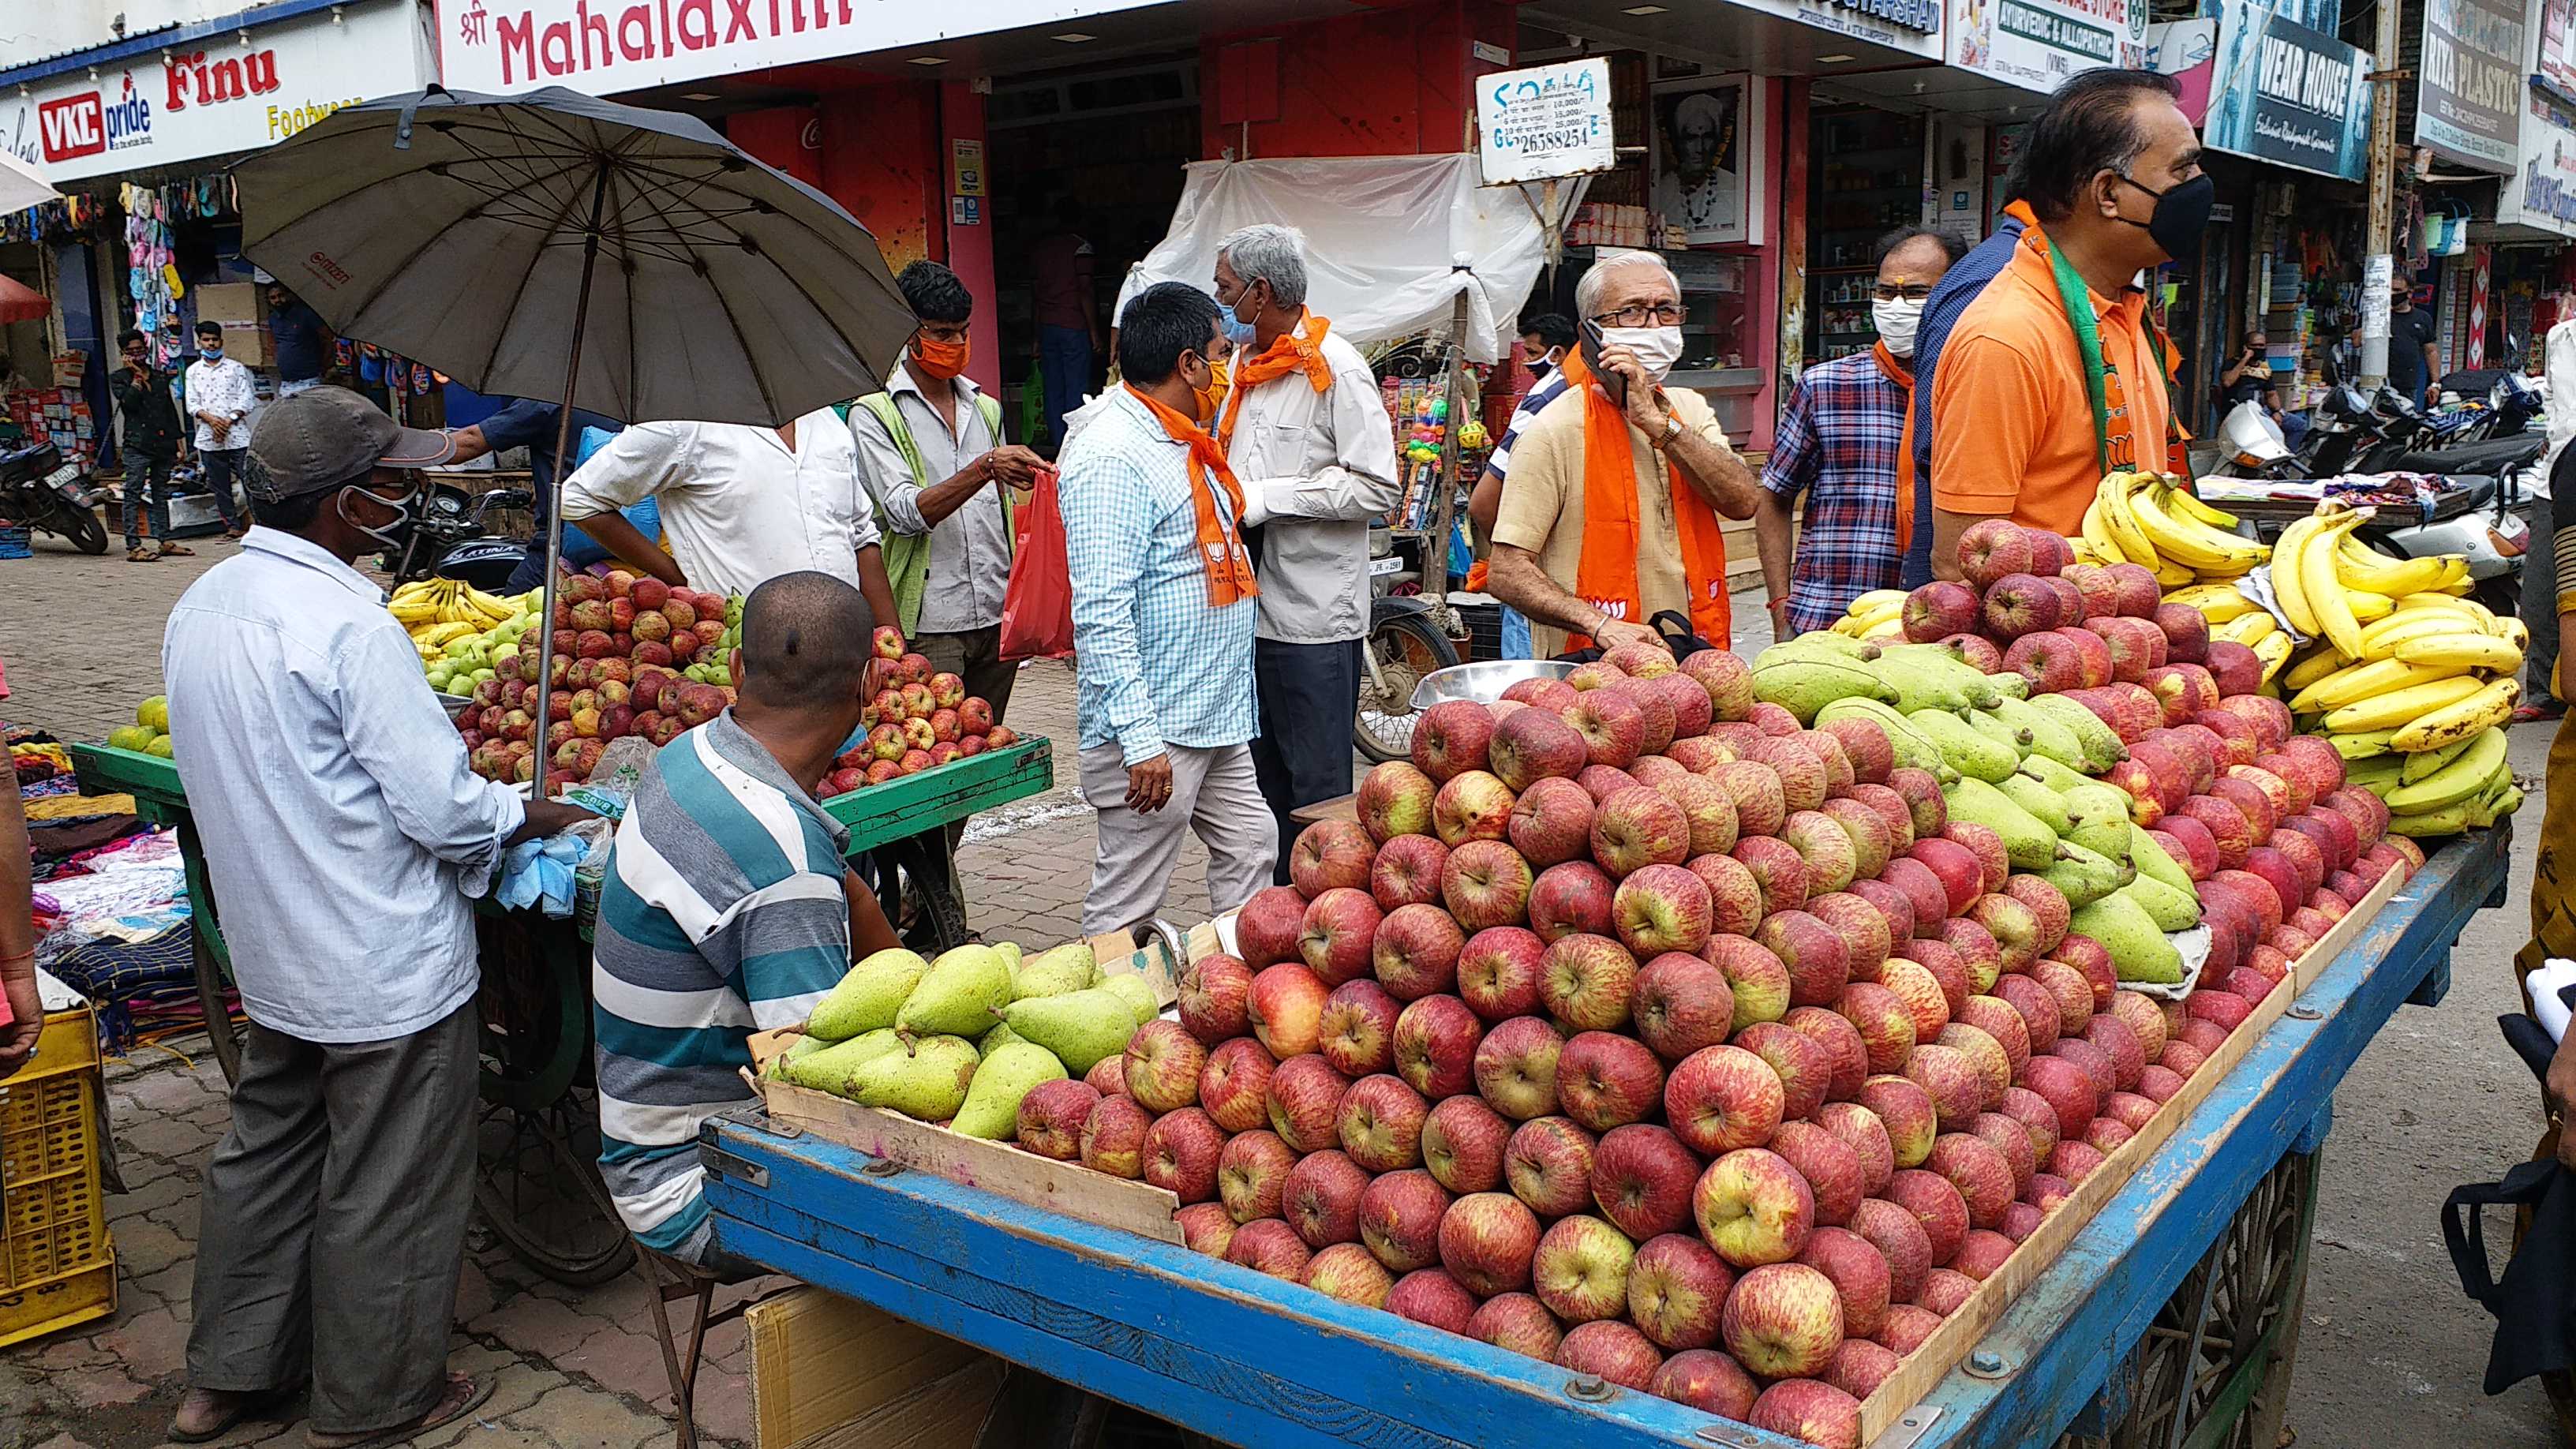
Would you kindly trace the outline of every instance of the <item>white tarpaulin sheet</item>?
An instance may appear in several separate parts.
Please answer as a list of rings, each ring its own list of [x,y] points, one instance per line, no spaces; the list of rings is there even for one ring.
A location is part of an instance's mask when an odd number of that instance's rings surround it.
[[[1120,292],[1119,306],[1152,282],[1179,281],[1211,289],[1218,242],[1237,228],[1261,222],[1293,225],[1305,233],[1310,309],[1328,320],[1336,333],[1361,346],[1448,328],[1453,298],[1463,285],[1470,305],[1466,352],[1474,362],[1495,363],[1507,352],[1520,310],[1543,266],[1545,241],[1538,215],[1518,186],[1483,187],[1474,153],[1415,156],[1193,162],[1168,234],[1131,272]],[[1560,210],[1571,210],[1582,191],[1578,184],[1559,187]],[[1470,270],[1454,274],[1451,263],[1465,252]]]

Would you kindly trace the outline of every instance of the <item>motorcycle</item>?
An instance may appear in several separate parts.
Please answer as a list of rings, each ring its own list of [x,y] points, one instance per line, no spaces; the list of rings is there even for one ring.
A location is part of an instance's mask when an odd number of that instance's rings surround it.
[[[96,508],[102,494],[77,462],[64,463],[56,446],[47,441],[0,454],[0,514],[32,529],[60,535],[86,555],[103,555],[109,547],[109,533]]]
[[[483,517],[492,509],[532,509],[534,495],[523,489],[496,489],[475,496],[449,484],[434,484],[406,520],[392,531],[401,544],[382,553],[379,566],[398,583],[437,577],[457,580],[490,592],[503,592],[530,547],[527,540],[488,532]]]
[[[1355,746],[1364,757],[1377,763],[1408,758],[1415,713],[1411,702],[1415,686],[1424,675],[1460,662],[1456,647],[1444,628],[1445,602],[1438,608],[1421,594],[1422,573],[1396,550],[1392,531],[1379,524],[1371,530],[1371,620],[1364,647],[1354,735]]]

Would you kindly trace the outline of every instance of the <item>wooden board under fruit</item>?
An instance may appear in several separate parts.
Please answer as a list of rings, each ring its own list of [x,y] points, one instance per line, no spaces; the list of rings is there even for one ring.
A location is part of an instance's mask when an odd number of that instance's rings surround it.
[[[1436,1446],[1573,1442],[1600,1449],[1726,1445],[1741,1449],[1795,1449],[1789,1442],[1374,1310],[1346,1305],[1223,1262],[977,1192],[930,1174],[875,1175],[868,1158],[811,1138],[782,1141],[744,1124],[717,1121],[708,1191],[720,1242],[730,1249],[1245,1449],[1349,1443]],[[2511,834],[2502,827],[2451,843],[2409,884],[2378,888],[2321,942],[2140,1137],[2114,1155],[1917,1357],[1927,1362],[1869,1408],[1874,1439],[1924,1449],[2050,1444],[2066,1429],[2284,1150],[2312,1150],[2326,1128],[2334,1086],[2403,1002],[2438,998],[2449,952],[2470,914],[2501,899]]]

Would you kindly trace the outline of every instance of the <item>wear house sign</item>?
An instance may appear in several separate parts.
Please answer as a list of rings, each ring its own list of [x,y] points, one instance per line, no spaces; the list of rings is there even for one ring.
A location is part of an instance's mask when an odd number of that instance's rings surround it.
[[[426,39],[407,0],[382,0],[178,45],[154,55],[125,57],[113,68],[84,63],[77,54],[61,58],[56,73],[26,80],[0,101],[0,143],[59,183],[261,149],[351,103],[420,88],[427,73]]]

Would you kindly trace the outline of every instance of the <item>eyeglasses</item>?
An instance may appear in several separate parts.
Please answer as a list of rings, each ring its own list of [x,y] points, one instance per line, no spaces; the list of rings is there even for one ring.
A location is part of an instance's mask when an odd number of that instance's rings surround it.
[[[1636,305],[1594,316],[1590,320],[1599,325],[1616,325],[1624,327],[1676,326],[1684,320],[1685,310],[1677,302],[1649,305]]]
[[[1923,301],[1928,299],[1932,288],[1926,285],[1893,286],[1879,283],[1872,291],[1876,300],[1891,302],[1899,300]]]

